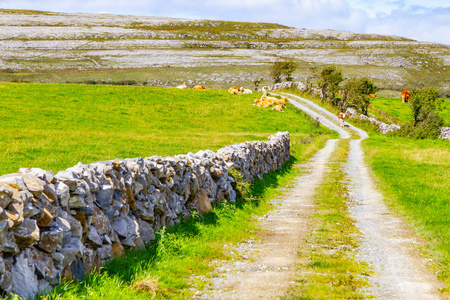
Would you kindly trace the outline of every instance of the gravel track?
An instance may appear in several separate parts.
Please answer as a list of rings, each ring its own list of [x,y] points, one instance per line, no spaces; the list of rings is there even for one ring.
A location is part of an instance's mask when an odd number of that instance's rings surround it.
[[[324,148],[317,153],[308,163],[300,166],[305,170],[306,174],[298,178],[293,191],[283,198],[274,201],[274,210],[261,219],[262,231],[260,235],[261,240],[257,242],[252,241],[240,244],[234,251],[242,258],[231,262],[226,262],[217,270],[219,275],[211,279],[213,284],[197,295],[194,299],[276,299],[287,291],[291,283],[295,270],[295,266],[299,259],[297,252],[298,246],[308,233],[308,223],[316,187],[320,184],[327,167],[328,162],[332,152],[334,151],[337,140],[329,140]]]
[[[405,225],[401,219],[391,214],[383,201],[383,197],[376,189],[368,166],[364,161],[364,154],[360,145],[362,140],[369,137],[367,133],[349,124],[344,127],[340,127],[336,116],[313,102],[291,94],[282,94],[289,97],[292,104],[301,109],[327,127],[338,132],[341,138],[349,138],[353,132],[359,135],[360,139],[350,141],[350,151],[345,170],[349,178],[349,188],[351,203],[351,215],[360,231],[362,242],[356,252],[357,258],[370,264],[374,272],[368,279],[371,286],[365,291],[367,296],[374,296],[380,299],[439,299],[439,289],[443,286],[428,268],[425,259],[420,256],[416,246],[419,242]],[[236,260],[224,262],[216,271],[217,276],[210,278],[212,283],[204,290],[197,293],[194,299],[277,299],[285,293],[292,282],[298,257],[297,253],[298,245],[303,242],[309,230],[308,223],[316,188],[320,184],[327,169],[327,164],[338,140],[329,140],[324,148],[315,155],[308,163],[301,166],[307,174],[298,178],[294,189],[281,199],[274,200],[275,209],[261,220],[262,233],[258,242],[252,240],[239,244],[237,248],[229,249],[236,254]]]
[[[349,124],[348,128],[355,131],[360,136],[360,140],[351,140],[349,155],[345,170],[350,179],[349,188],[350,199],[353,204],[350,210],[352,218],[356,221],[356,225],[361,234],[362,242],[357,251],[357,258],[370,264],[375,273],[368,277],[371,288],[367,289],[367,295],[373,295],[380,299],[440,299],[439,290],[443,286],[427,266],[427,260],[421,256],[417,248],[418,240],[399,217],[392,214],[384,203],[382,194],[377,191],[369,168],[364,160],[364,153],[361,147],[361,141],[369,137],[367,133]],[[337,117],[311,101],[298,97],[294,97],[302,104],[314,109],[336,122]]]

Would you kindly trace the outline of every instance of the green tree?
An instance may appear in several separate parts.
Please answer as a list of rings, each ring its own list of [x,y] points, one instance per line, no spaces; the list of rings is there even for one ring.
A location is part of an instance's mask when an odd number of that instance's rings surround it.
[[[307,90],[311,90],[312,88],[312,80],[316,78],[317,78],[317,67],[313,66],[310,66],[308,69],[308,73],[306,79],[305,85],[306,85]]]
[[[270,68],[270,75],[273,80],[274,80],[274,83],[280,83],[282,79],[281,80],[281,76],[283,72],[283,68],[284,62],[282,61],[275,61]]]
[[[430,114],[435,114],[442,109],[443,99],[438,98],[439,96],[439,90],[435,88],[426,88],[421,90],[416,90],[411,93],[409,104],[410,102],[411,111],[413,116],[414,126],[416,126],[421,122],[426,121]]]
[[[292,75],[295,71],[297,67],[297,63],[292,60],[289,60],[285,61],[275,61],[271,67],[270,68],[270,75],[271,77],[274,81],[274,83],[278,83],[282,81],[282,76],[284,76],[287,81],[292,81],[293,79]]]
[[[361,112],[362,113],[367,115],[368,109],[370,105],[371,100],[370,93],[376,93],[379,89],[369,78],[365,77],[356,77],[346,80],[342,87],[341,92],[341,98],[338,102],[338,105],[341,110],[346,109],[346,107],[352,107]]]
[[[318,83],[319,88],[321,89],[324,96],[327,95],[327,99],[331,102],[334,98],[339,89],[339,85],[344,79],[341,69],[334,66],[330,66],[323,69],[318,75],[319,80]]]
[[[285,77],[286,81],[293,81],[293,79],[292,75],[295,71],[297,68],[297,63],[292,60],[288,60],[290,61],[285,61],[283,67],[283,73]]]

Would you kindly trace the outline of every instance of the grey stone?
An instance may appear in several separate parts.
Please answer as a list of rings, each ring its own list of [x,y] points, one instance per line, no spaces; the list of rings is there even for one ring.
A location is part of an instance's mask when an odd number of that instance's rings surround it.
[[[35,273],[35,267],[32,258],[32,254],[30,249],[26,249],[17,255],[16,255],[12,264],[11,265],[11,272],[13,277],[12,288],[11,286],[12,291],[17,294],[21,297],[25,298],[30,297],[34,297],[38,292],[38,279]]]
[[[75,262],[76,258],[81,258],[85,247],[82,243],[78,238],[71,238],[69,242],[63,245],[62,249],[60,251],[61,254],[63,254],[64,258],[61,264],[63,267],[67,267],[71,265],[74,261]]]
[[[72,274],[72,278],[77,281],[80,281],[84,279],[85,273],[85,269],[82,260],[79,258],[77,258],[74,263],[73,262],[70,266],[70,270]]]
[[[59,201],[61,206],[65,207],[68,206],[70,197],[70,192],[69,188],[65,183],[61,182],[56,182],[55,185],[56,192],[58,201]]]
[[[101,247],[103,243],[103,240],[99,235],[95,227],[94,226],[90,226],[89,229],[89,231],[86,237],[88,242],[93,246],[97,248],[97,247]]]
[[[84,195],[76,194],[72,194],[69,199],[68,204],[70,208],[82,208],[86,206],[87,205]]]
[[[40,236],[40,240],[37,246],[39,248],[47,252],[47,253],[51,253],[55,251],[58,245],[58,244],[62,243],[63,237],[63,230],[57,226],[52,226],[50,230],[41,232]]]
[[[36,220],[30,219],[26,219],[22,224],[14,229],[14,237],[16,242],[19,247],[19,249],[23,249],[33,244],[38,241],[39,241],[40,237],[40,231],[38,226]]]

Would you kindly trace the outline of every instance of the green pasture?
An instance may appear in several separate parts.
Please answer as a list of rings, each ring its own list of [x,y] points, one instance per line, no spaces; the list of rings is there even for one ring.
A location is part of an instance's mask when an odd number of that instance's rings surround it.
[[[410,121],[412,118],[411,110],[408,102],[403,104],[400,98],[388,97],[378,97],[371,99],[371,107],[369,111],[371,113],[383,120],[398,124],[401,124]],[[447,124],[450,125],[450,99],[448,98],[444,100],[443,109],[440,114],[444,119]]]
[[[117,158],[147,157],[154,155],[166,156],[208,149],[215,150],[230,144],[252,140],[264,140],[270,135],[280,131],[289,131],[294,141],[303,139],[311,133],[321,134],[329,131],[322,128],[316,128],[306,116],[289,106],[285,112],[278,112],[253,106],[254,95],[232,95],[223,90],[196,91],[161,88],[118,86],[62,85],[42,84],[0,84],[0,174],[15,172],[22,167],[36,167],[56,171],[75,165],[79,161],[86,163]]]
[[[289,131],[292,135],[293,141],[299,141],[311,134],[322,134],[330,131],[323,128],[316,128],[306,116],[289,106],[285,112],[277,112],[253,106],[254,95],[232,95],[223,90],[200,91],[145,87],[33,84],[0,84],[0,174],[15,172],[21,167],[38,167],[49,170],[58,171],[74,165],[78,162],[87,163],[118,158],[146,157],[156,155],[166,156],[208,149],[214,150],[230,144],[252,140],[264,140],[270,135],[280,131]]]
[[[1,100],[0,163],[2,174],[15,171],[20,167],[34,166],[57,171],[73,165],[80,160],[84,163],[107,159],[142,156],[179,154],[202,149],[216,149],[229,144],[251,140],[265,140],[270,134],[286,130],[291,132],[291,159],[281,170],[265,175],[263,180],[257,180],[251,185],[239,184],[240,196],[236,205],[221,204],[205,217],[193,216],[188,220],[157,234],[157,240],[148,246],[146,251],[133,251],[103,267],[100,274],[89,275],[82,283],[63,283],[49,294],[36,298],[40,299],[148,299],[154,296],[158,299],[185,299],[193,294],[192,287],[202,290],[209,281],[209,276],[220,276],[212,271],[223,261],[236,258],[231,249],[237,243],[253,237],[258,230],[255,214],[262,215],[272,208],[270,200],[285,193],[278,188],[287,186],[302,171],[293,164],[303,162],[314,154],[330,138],[337,135],[322,126],[316,127],[304,113],[288,105],[285,112],[279,113],[252,105],[255,95],[243,96],[232,95],[222,90],[197,91],[159,88],[119,86],[17,84],[1,84],[0,89]]]
[[[370,138],[363,142],[368,161],[379,181],[379,187],[388,203],[401,214],[405,216],[411,226],[427,241],[426,252],[431,256],[433,263],[437,268],[440,279],[449,284],[450,280],[450,228],[449,224],[450,214],[450,142],[443,140],[417,140],[402,138],[398,138],[372,133]]]

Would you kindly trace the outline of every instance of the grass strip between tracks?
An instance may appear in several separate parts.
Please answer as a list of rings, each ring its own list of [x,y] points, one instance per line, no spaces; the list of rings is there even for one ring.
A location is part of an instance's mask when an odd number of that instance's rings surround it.
[[[364,294],[363,289],[369,285],[365,276],[369,274],[370,270],[367,264],[357,261],[354,256],[354,251],[357,247],[359,242],[358,231],[354,224],[354,220],[350,218],[348,208],[350,204],[347,192],[347,180],[343,169],[348,155],[349,145],[347,140],[340,140],[337,147],[329,163],[329,171],[318,188],[314,202],[315,213],[310,216],[310,233],[300,246],[298,252],[301,262],[298,266],[295,282],[288,293],[283,299],[363,299],[369,296]]]

